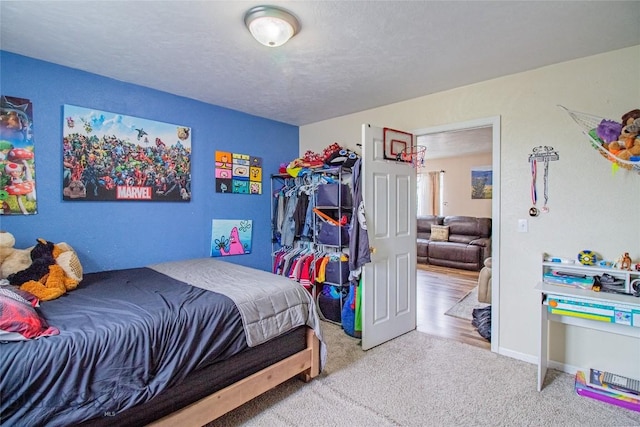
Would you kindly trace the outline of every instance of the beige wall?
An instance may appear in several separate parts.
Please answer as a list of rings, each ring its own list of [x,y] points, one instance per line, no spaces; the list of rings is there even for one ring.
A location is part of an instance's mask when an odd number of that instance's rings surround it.
[[[640,45],[554,65],[308,125],[300,128],[300,153],[310,149],[318,151],[335,141],[353,149],[360,140],[361,124],[366,123],[411,131],[424,128],[497,116],[501,116],[500,185],[500,225],[500,242],[501,258],[499,263],[500,301],[499,349],[501,353],[533,362],[537,361],[537,337],[539,329],[539,294],[533,289],[541,275],[541,254],[545,252],[562,257],[574,257],[581,249],[591,249],[612,260],[627,250],[636,263],[640,261],[640,174],[621,170],[613,172],[610,164],[592,148],[570,117],[556,105],[561,104],[568,108],[618,120],[623,113],[640,107]],[[598,367],[640,379],[640,347],[637,340],[574,327],[554,325],[551,332],[552,358],[568,369],[575,367]],[[551,163],[549,174],[549,213],[529,219],[530,196],[530,173],[527,159],[533,148],[540,145],[552,145],[558,152],[561,160]],[[517,233],[517,221],[521,217],[529,220],[529,233]]]
[[[474,167],[492,165],[492,153],[475,155],[429,160],[425,161],[425,171],[444,170],[443,193],[444,208],[441,215],[457,215],[479,217],[491,217],[491,199],[472,199],[471,194],[471,169]]]

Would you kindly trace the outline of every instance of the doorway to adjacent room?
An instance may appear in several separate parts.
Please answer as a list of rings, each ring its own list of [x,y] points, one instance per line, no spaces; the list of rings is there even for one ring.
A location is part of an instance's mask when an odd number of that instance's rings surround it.
[[[493,267],[492,284],[491,343],[480,337],[469,320],[458,318],[443,314],[454,304],[476,286],[479,272],[452,269],[428,266],[419,266],[417,272],[418,330],[427,333],[461,341],[497,352],[499,347],[499,289],[500,185],[500,116],[416,130],[413,132],[418,142],[438,139],[438,144],[430,149],[427,145],[426,160],[440,150],[450,149],[450,153],[460,152],[463,145],[471,152],[474,150],[474,138],[464,139],[465,133],[480,129],[484,131],[490,130],[490,141],[492,177],[492,198],[490,204],[490,215],[492,219],[492,255]],[[445,199],[442,215],[458,215],[458,212],[450,211]],[[471,193],[470,185],[460,191]],[[430,136],[437,136],[437,138],[427,138]]]

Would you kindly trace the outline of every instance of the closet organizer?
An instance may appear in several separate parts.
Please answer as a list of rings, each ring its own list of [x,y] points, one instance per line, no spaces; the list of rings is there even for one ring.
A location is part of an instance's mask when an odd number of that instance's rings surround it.
[[[271,174],[272,214],[272,272],[296,280],[312,294],[318,306],[320,317],[324,320],[340,324],[342,320],[342,313],[349,289],[349,225],[351,221],[352,209],[351,203],[352,197],[348,181],[351,175],[351,169],[340,167],[309,172],[296,177],[286,174]]]

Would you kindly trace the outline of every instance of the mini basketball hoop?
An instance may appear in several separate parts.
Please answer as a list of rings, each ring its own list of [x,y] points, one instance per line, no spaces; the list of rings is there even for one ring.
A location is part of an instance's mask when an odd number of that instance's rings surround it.
[[[397,154],[396,160],[408,163],[410,163],[412,167],[416,168],[420,168],[424,166],[424,159],[426,151],[426,146],[420,145],[414,145],[416,146],[407,147]]]

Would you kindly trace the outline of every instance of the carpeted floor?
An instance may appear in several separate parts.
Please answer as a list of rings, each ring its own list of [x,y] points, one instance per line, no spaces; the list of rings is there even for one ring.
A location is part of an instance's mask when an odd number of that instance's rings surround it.
[[[445,312],[445,314],[451,316],[465,319],[472,320],[472,313],[474,308],[483,308],[488,306],[489,304],[482,303],[478,302],[478,287],[475,287],[464,297],[453,306]]]
[[[640,426],[640,413],[575,395],[573,376],[550,370],[542,393],[536,391],[536,366],[464,344],[413,331],[366,352],[360,350],[359,341],[344,334],[339,326],[323,322],[323,328],[329,351],[329,358],[324,373],[306,385],[295,378],[208,425],[209,427],[256,426],[272,427],[283,426],[559,426]]]

